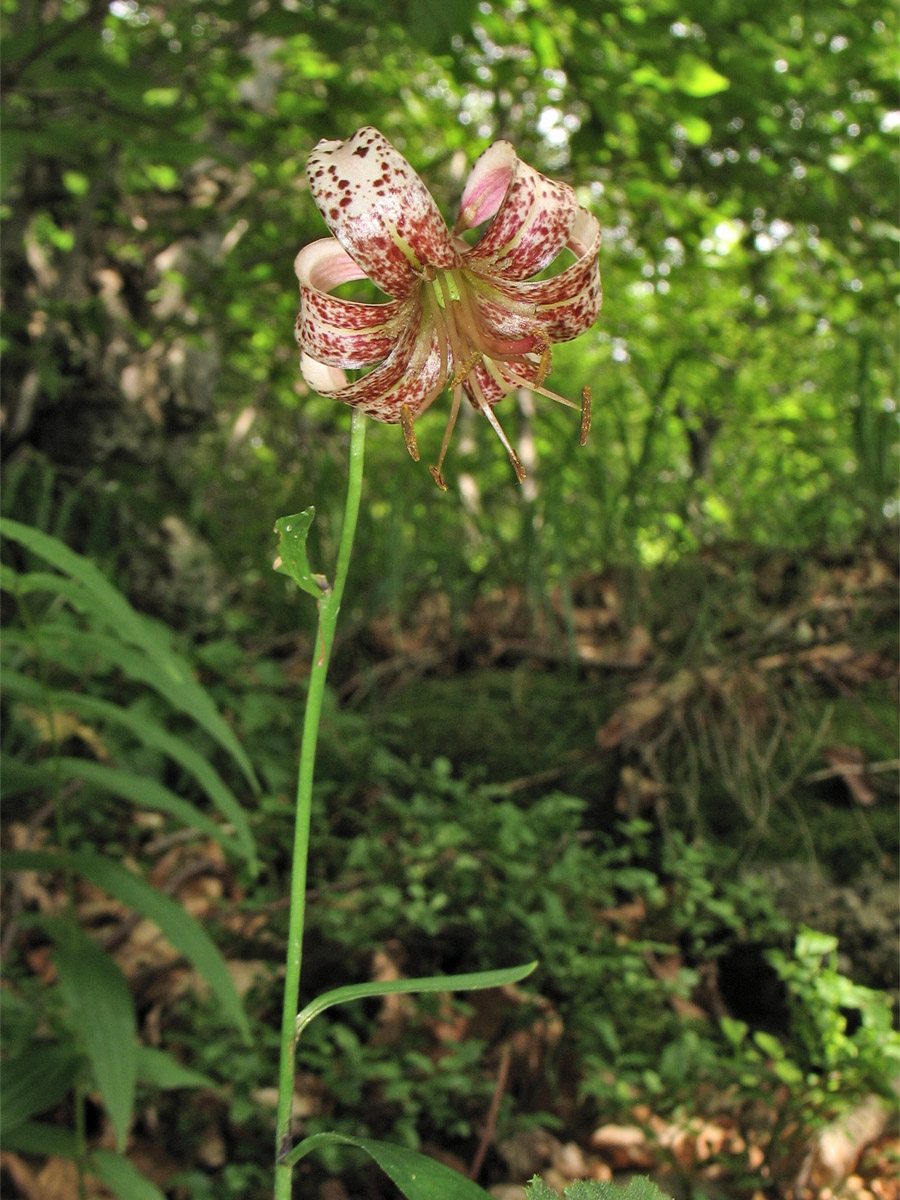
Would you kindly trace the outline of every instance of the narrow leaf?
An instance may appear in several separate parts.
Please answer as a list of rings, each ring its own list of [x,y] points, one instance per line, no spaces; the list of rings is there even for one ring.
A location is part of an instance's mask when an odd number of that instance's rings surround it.
[[[75,692],[47,692],[38,681],[7,668],[3,677],[3,685],[7,695],[49,704],[57,711],[72,711],[126,728],[145,745],[166,755],[193,776],[223,817],[233,825],[244,854],[256,869],[256,850],[247,815],[237,798],[212,765],[185,741],[146,716],[97,697]]]
[[[318,1015],[332,1006],[354,1000],[391,994],[403,994],[476,990],[500,986],[520,981],[532,972],[538,964],[534,962],[514,967],[450,976],[403,979],[391,981],[346,985],[322,994],[301,1010],[296,1019],[296,1031],[297,1035]]]
[[[81,591],[64,586],[60,591],[79,610],[94,617],[115,634],[116,638],[142,651],[156,667],[154,686],[175,706],[191,715],[237,761],[255,792],[260,788],[251,764],[230,727],[219,712],[208,693],[195,679],[188,664],[171,646],[168,632],[165,627],[137,612],[125,598],[91,561],[77,554],[59,540],[33,527],[5,518],[0,520],[0,534],[17,541],[81,585]]]
[[[25,1154],[75,1159],[80,1156],[80,1143],[76,1134],[72,1131],[50,1124],[30,1121],[4,1132],[2,1148],[6,1151],[14,1151]]]
[[[28,870],[47,871],[72,870],[156,923],[173,946],[188,958],[221,1002],[224,1015],[249,1039],[249,1025],[222,955],[198,922],[175,901],[159,892],[138,875],[134,874],[119,864],[93,852],[56,853],[44,851],[10,851],[3,856],[6,870]]]
[[[161,1089],[168,1090],[183,1088],[216,1088],[215,1081],[201,1073],[182,1066],[170,1054],[157,1048],[139,1044],[137,1048],[137,1076],[140,1083]]]
[[[137,1023],[131,991],[119,967],[96,943],[76,926],[67,928],[54,953],[61,993],[67,1005],[70,1026],[84,1048],[91,1065],[94,1080],[115,1128],[117,1146],[120,1152],[124,1149],[133,1113],[136,1085],[136,1051]]]
[[[275,524],[275,531],[279,536],[279,557],[276,561],[275,569],[291,578],[303,590],[319,599],[330,590],[329,586],[323,576],[314,574],[311,570],[307,556],[306,543],[310,527],[316,513],[313,506],[300,513],[278,519]]]
[[[0,1130],[5,1145],[11,1131],[27,1122],[30,1117],[45,1112],[56,1104],[68,1091],[76,1079],[82,1059],[75,1053],[71,1045],[40,1042],[25,1047],[20,1055],[5,1058],[3,1065],[3,1085],[0,1091]]]
[[[141,1174],[132,1162],[123,1155],[104,1150],[96,1150],[91,1155],[89,1161],[89,1170],[115,1192],[123,1200],[166,1200],[165,1194],[151,1181]]]
[[[286,1164],[293,1164],[310,1152],[320,1147],[331,1145],[348,1145],[362,1150],[374,1160],[409,1200],[487,1200],[489,1194],[473,1182],[450,1168],[423,1155],[403,1147],[368,1139],[360,1139],[336,1133],[320,1133],[307,1138],[292,1150],[284,1160]]]
[[[157,781],[129,771],[86,759],[62,757],[54,761],[61,777],[70,780],[81,780],[103,791],[129,801],[137,806],[169,813],[187,826],[218,841],[232,854],[240,854],[240,849],[235,839],[224,831],[209,817],[189,802],[182,799]]]

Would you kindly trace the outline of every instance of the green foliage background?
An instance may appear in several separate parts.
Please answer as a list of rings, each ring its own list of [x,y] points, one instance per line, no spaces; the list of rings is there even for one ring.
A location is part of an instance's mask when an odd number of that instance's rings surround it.
[[[590,381],[596,413],[591,447],[581,452],[570,415],[542,401],[535,412],[505,412],[514,442],[529,444],[533,466],[526,498],[511,484],[505,454],[472,413],[447,462],[452,494],[438,497],[427,474],[407,462],[397,429],[379,429],[372,437],[358,577],[384,602],[434,583],[466,596],[484,578],[521,577],[526,564],[553,575],[618,562],[652,563],[722,538],[791,545],[853,540],[891,514],[896,424],[893,363],[895,262],[893,65],[898,14],[870,0],[816,6],[653,2],[366,3],[172,3],[6,2],[5,198],[6,280],[5,370],[8,443],[33,446],[76,482],[82,539],[125,549],[167,514],[179,514],[215,546],[230,586],[258,591],[274,516],[315,500],[324,553],[339,509],[348,413],[304,392],[291,331],[297,300],[291,262],[300,245],[327,232],[304,184],[304,161],[315,141],[374,123],[412,160],[451,219],[469,165],[492,139],[511,138],[526,161],[571,181],[602,222],[605,311],[591,333],[556,352],[554,387],[574,395]],[[29,519],[42,502],[32,459],[24,482],[12,471],[6,510]],[[426,458],[439,444],[447,407],[439,402],[419,426]]]

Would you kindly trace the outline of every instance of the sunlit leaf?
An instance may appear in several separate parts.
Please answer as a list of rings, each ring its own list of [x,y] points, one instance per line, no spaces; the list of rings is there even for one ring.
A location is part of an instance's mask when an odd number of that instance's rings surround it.
[[[728,89],[731,81],[717,71],[704,60],[693,55],[686,55],[679,56],[675,77],[675,82],[678,89],[685,94],[697,98],[705,98]]]
[[[286,1156],[285,1163],[295,1163],[317,1148],[344,1145],[362,1150],[376,1162],[408,1200],[474,1200],[486,1200],[488,1193],[470,1180],[446,1166],[407,1148],[369,1139],[356,1138],[336,1133],[320,1133],[305,1139]]]

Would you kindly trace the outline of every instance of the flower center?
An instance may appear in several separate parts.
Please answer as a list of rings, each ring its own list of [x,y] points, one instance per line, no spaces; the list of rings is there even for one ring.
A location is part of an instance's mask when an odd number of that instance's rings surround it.
[[[524,388],[576,409],[580,406],[542,386],[551,366],[549,342],[538,333],[518,338],[498,338],[488,331],[478,298],[526,321],[535,317],[535,305],[511,300],[485,279],[463,267],[441,270],[426,267],[421,287],[428,323],[436,334],[441,362],[438,377],[422,405],[426,408],[449,383],[453,391],[453,401],[437,464],[429,470],[441,490],[447,489],[440,471],[459,411],[463,390],[475,408],[484,414],[505,447],[520,483],[526,478],[522,464],[493,411],[493,405],[516,388]],[[419,458],[408,409],[403,416],[404,435],[412,456]],[[590,392],[586,387],[582,397],[582,445],[590,422]]]

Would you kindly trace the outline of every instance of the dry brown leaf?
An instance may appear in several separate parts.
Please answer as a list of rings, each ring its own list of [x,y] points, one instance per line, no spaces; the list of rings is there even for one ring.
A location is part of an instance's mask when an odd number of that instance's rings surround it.
[[[842,780],[853,798],[859,805],[870,806],[876,802],[876,794],[866,776],[866,759],[860,748],[844,745],[835,745],[823,749],[822,754],[824,759]]]
[[[47,712],[24,704],[16,706],[15,711],[17,717],[28,723],[44,743],[58,747],[71,739],[76,738],[89,747],[99,761],[108,762],[110,757],[105,745],[97,731],[87,725],[72,713],[60,711]]]
[[[648,1142],[644,1130],[636,1126],[619,1125],[612,1123],[600,1127],[593,1132],[590,1138],[590,1146],[602,1154],[614,1171],[629,1168],[651,1169],[656,1163],[656,1157]]]

